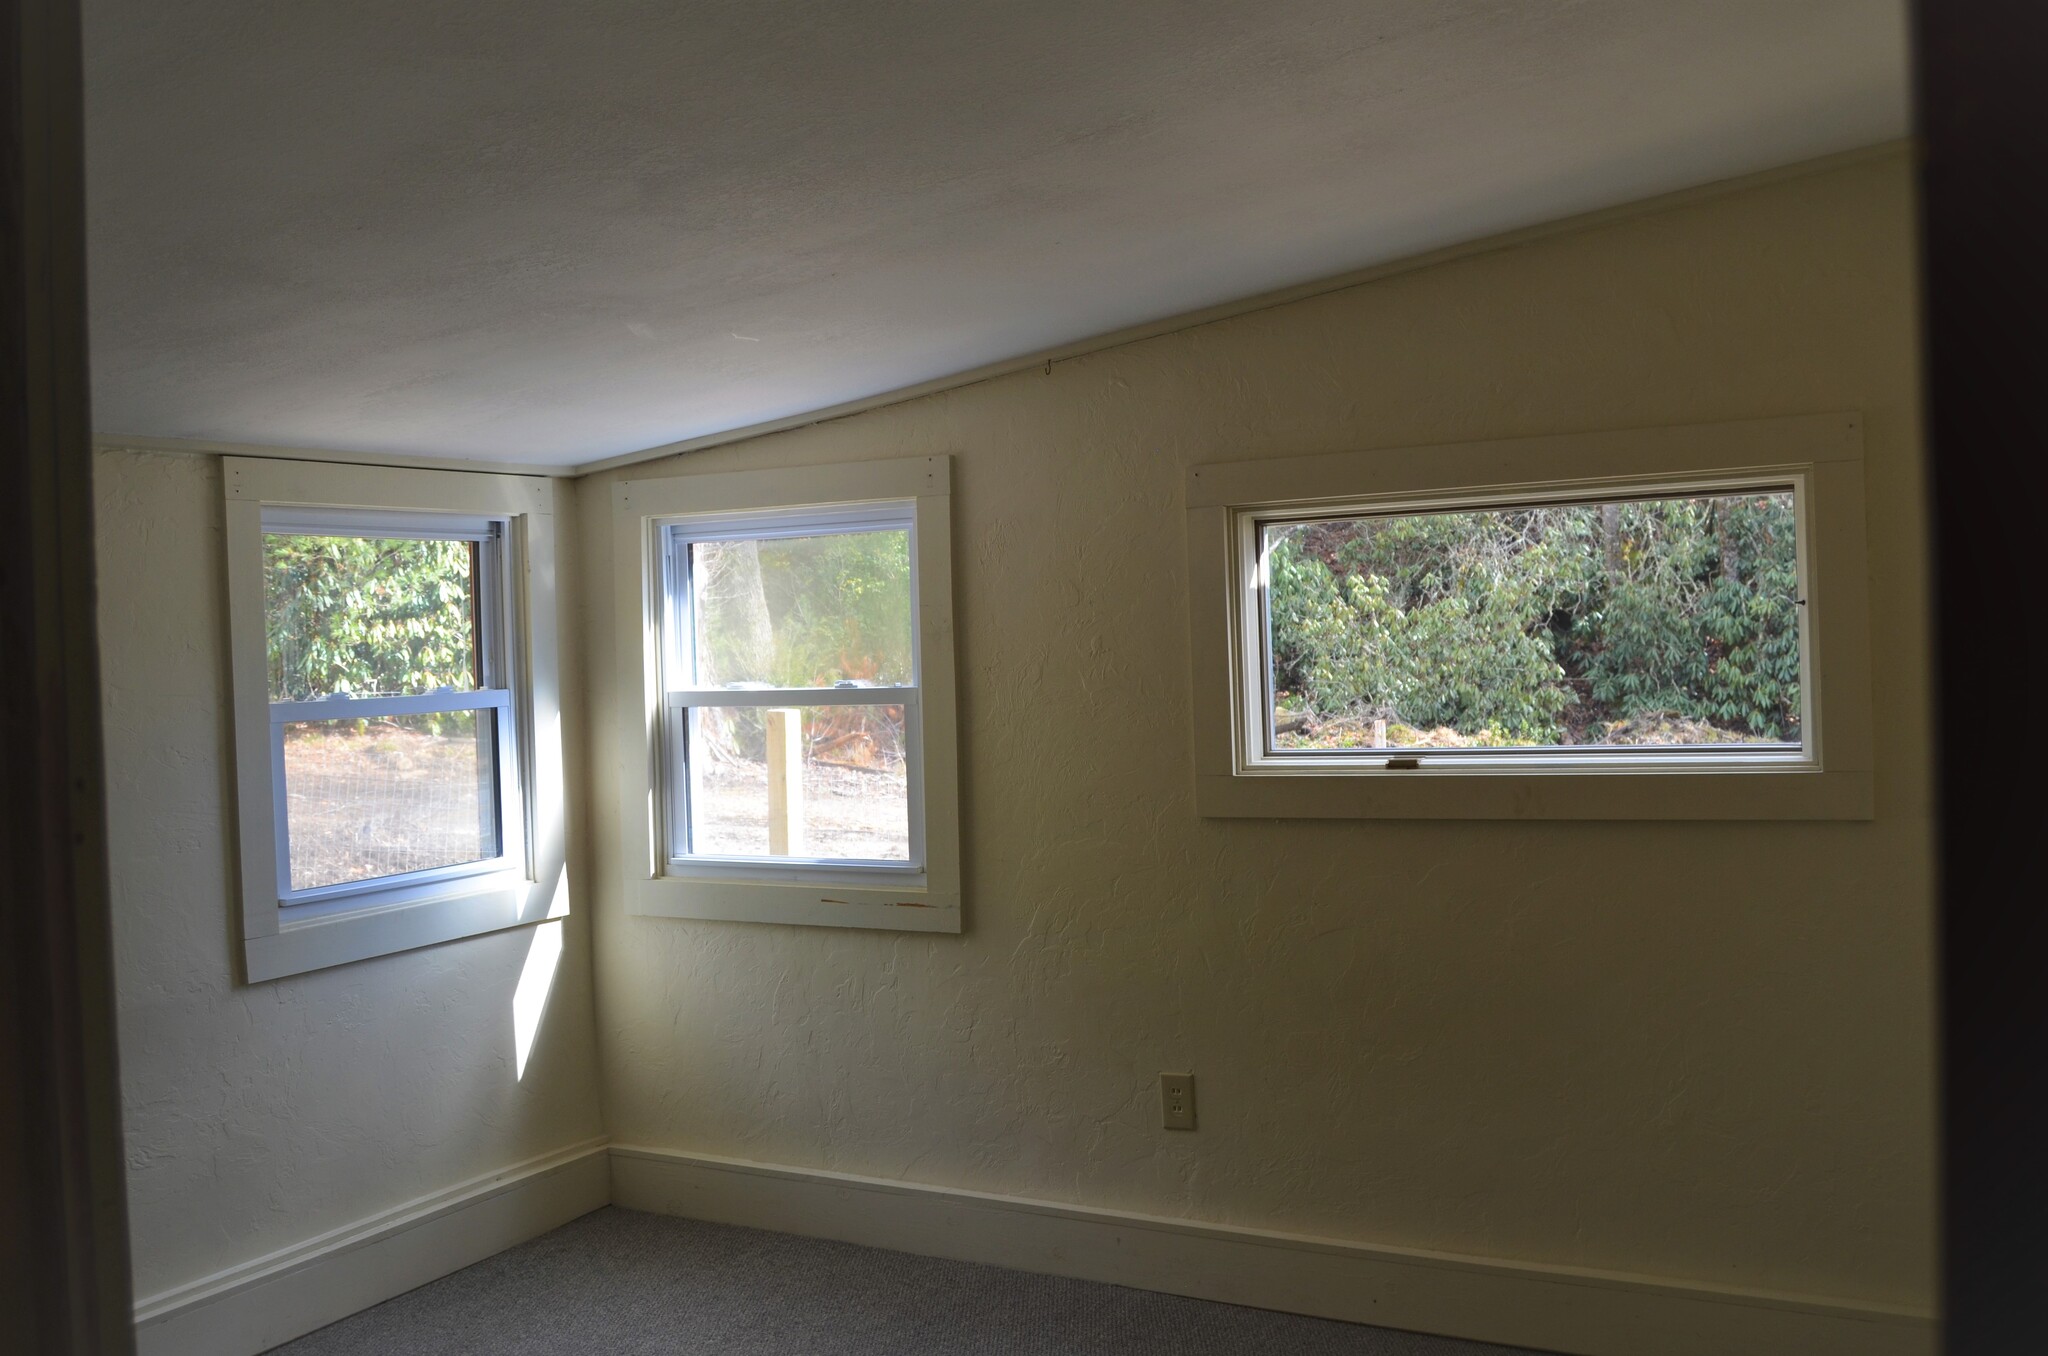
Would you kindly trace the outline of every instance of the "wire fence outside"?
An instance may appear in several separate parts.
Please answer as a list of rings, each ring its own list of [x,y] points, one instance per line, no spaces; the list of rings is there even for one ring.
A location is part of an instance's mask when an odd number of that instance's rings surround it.
[[[442,713],[360,721],[343,720],[290,723],[283,730],[291,889],[298,891],[489,859],[498,854],[496,780],[490,721],[477,721],[473,713]]]

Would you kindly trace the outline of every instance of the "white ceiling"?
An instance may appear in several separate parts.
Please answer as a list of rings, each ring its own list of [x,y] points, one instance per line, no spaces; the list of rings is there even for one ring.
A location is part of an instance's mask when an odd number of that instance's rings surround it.
[[[1173,314],[1549,219],[1897,137],[1907,130],[1903,0],[617,0],[86,1],[94,425],[105,433],[535,463],[580,463],[829,406]]]

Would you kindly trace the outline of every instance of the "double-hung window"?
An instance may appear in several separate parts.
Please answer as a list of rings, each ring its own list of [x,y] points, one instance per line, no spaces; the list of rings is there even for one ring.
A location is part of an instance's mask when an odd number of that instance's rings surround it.
[[[631,739],[648,750],[644,774],[635,768],[627,803],[649,809],[628,817],[629,851],[646,865],[645,879],[629,882],[629,902],[639,913],[934,930],[958,930],[957,837],[953,811],[952,672],[944,459],[919,459],[799,472],[754,472],[630,482],[620,485],[622,598],[646,623],[627,630],[627,662],[645,676],[646,703],[629,715]]]
[[[682,518],[661,527],[665,573],[664,723],[675,775],[667,820],[667,866],[674,872],[710,872],[728,864],[789,867],[791,879],[825,873],[844,880],[871,874],[880,881],[915,870],[923,859],[921,717],[915,632],[914,501]]]
[[[539,627],[546,700],[536,702],[532,566],[536,548],[547,550],[545,481],[234,459],[226,463],[246,960],[250,979],[262,979],[548,917],[557,901],[540,887],[546,859],[559,856],[559,792],[538,779],[559,780],[559,752],[554,746],[552,626]],[[533,750],[536,713],[546,707],[549,748]]]

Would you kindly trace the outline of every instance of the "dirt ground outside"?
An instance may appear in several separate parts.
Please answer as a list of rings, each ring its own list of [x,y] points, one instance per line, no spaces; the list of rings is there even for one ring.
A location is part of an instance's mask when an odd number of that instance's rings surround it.
[[[814,760],[803,765],[804,846],[800,855],[900,861],[909,859],[907,781],[902,763],[876,769],[840,767]],[[697,852],[712,855],[768,855],[768,770],[763,762],[712,763],[701,776],[701,798],[693,816],[693,847]]]
[[[1286,750],[1350,750],[1367,748],[1576,747],[1648,747],[1729,744],[1785,746],[1778,741],[1717,727],[1672,713],[1645,713],[1627,719],[1595,724],[1564,745],[1548,746],[1486,734],[1468,734],[1446,727],[1419,729],[1393,719],[1378,720],[1362,715],[1318,717],[1308,711],[1281,706],[1274,709],[1275,748]]]
[[[439,735],[378,720],[362,732],[289,726],[284,745],[292,887],[296,890],[357,881],[485,859],[496,855],[495,807],[487,790],[480,810],[480,788],[494,785],[488,742],[469,732]]]
[[[497,852],[489,745],[471,733],[442,734],[376,721],[362,732],[294,726],[287,730],[285,756],[292,887],[300,890],[360,881],[485,859]],[[804,763],[802,855],[905,862],[909,856],[907,779],[899,760],[875,768],[847,767],[815,759]],[[704,772],[693,822],[696,851],[711,855],[768,856],[768,793],[766,764],[743,760],[715,763]]]

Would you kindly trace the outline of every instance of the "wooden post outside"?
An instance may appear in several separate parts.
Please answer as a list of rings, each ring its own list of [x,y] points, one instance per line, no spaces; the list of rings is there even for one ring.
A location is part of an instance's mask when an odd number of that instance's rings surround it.
[[[1383,718],[1374,718],[1371,727],[1371,746],[1376,749],[1386,747],[1386,741],[1387,721]]]
[[[779,856],[804,855],[804,822],[802,778],[801,710],[793,708],[771,708],[766,710],[769,854]]]

